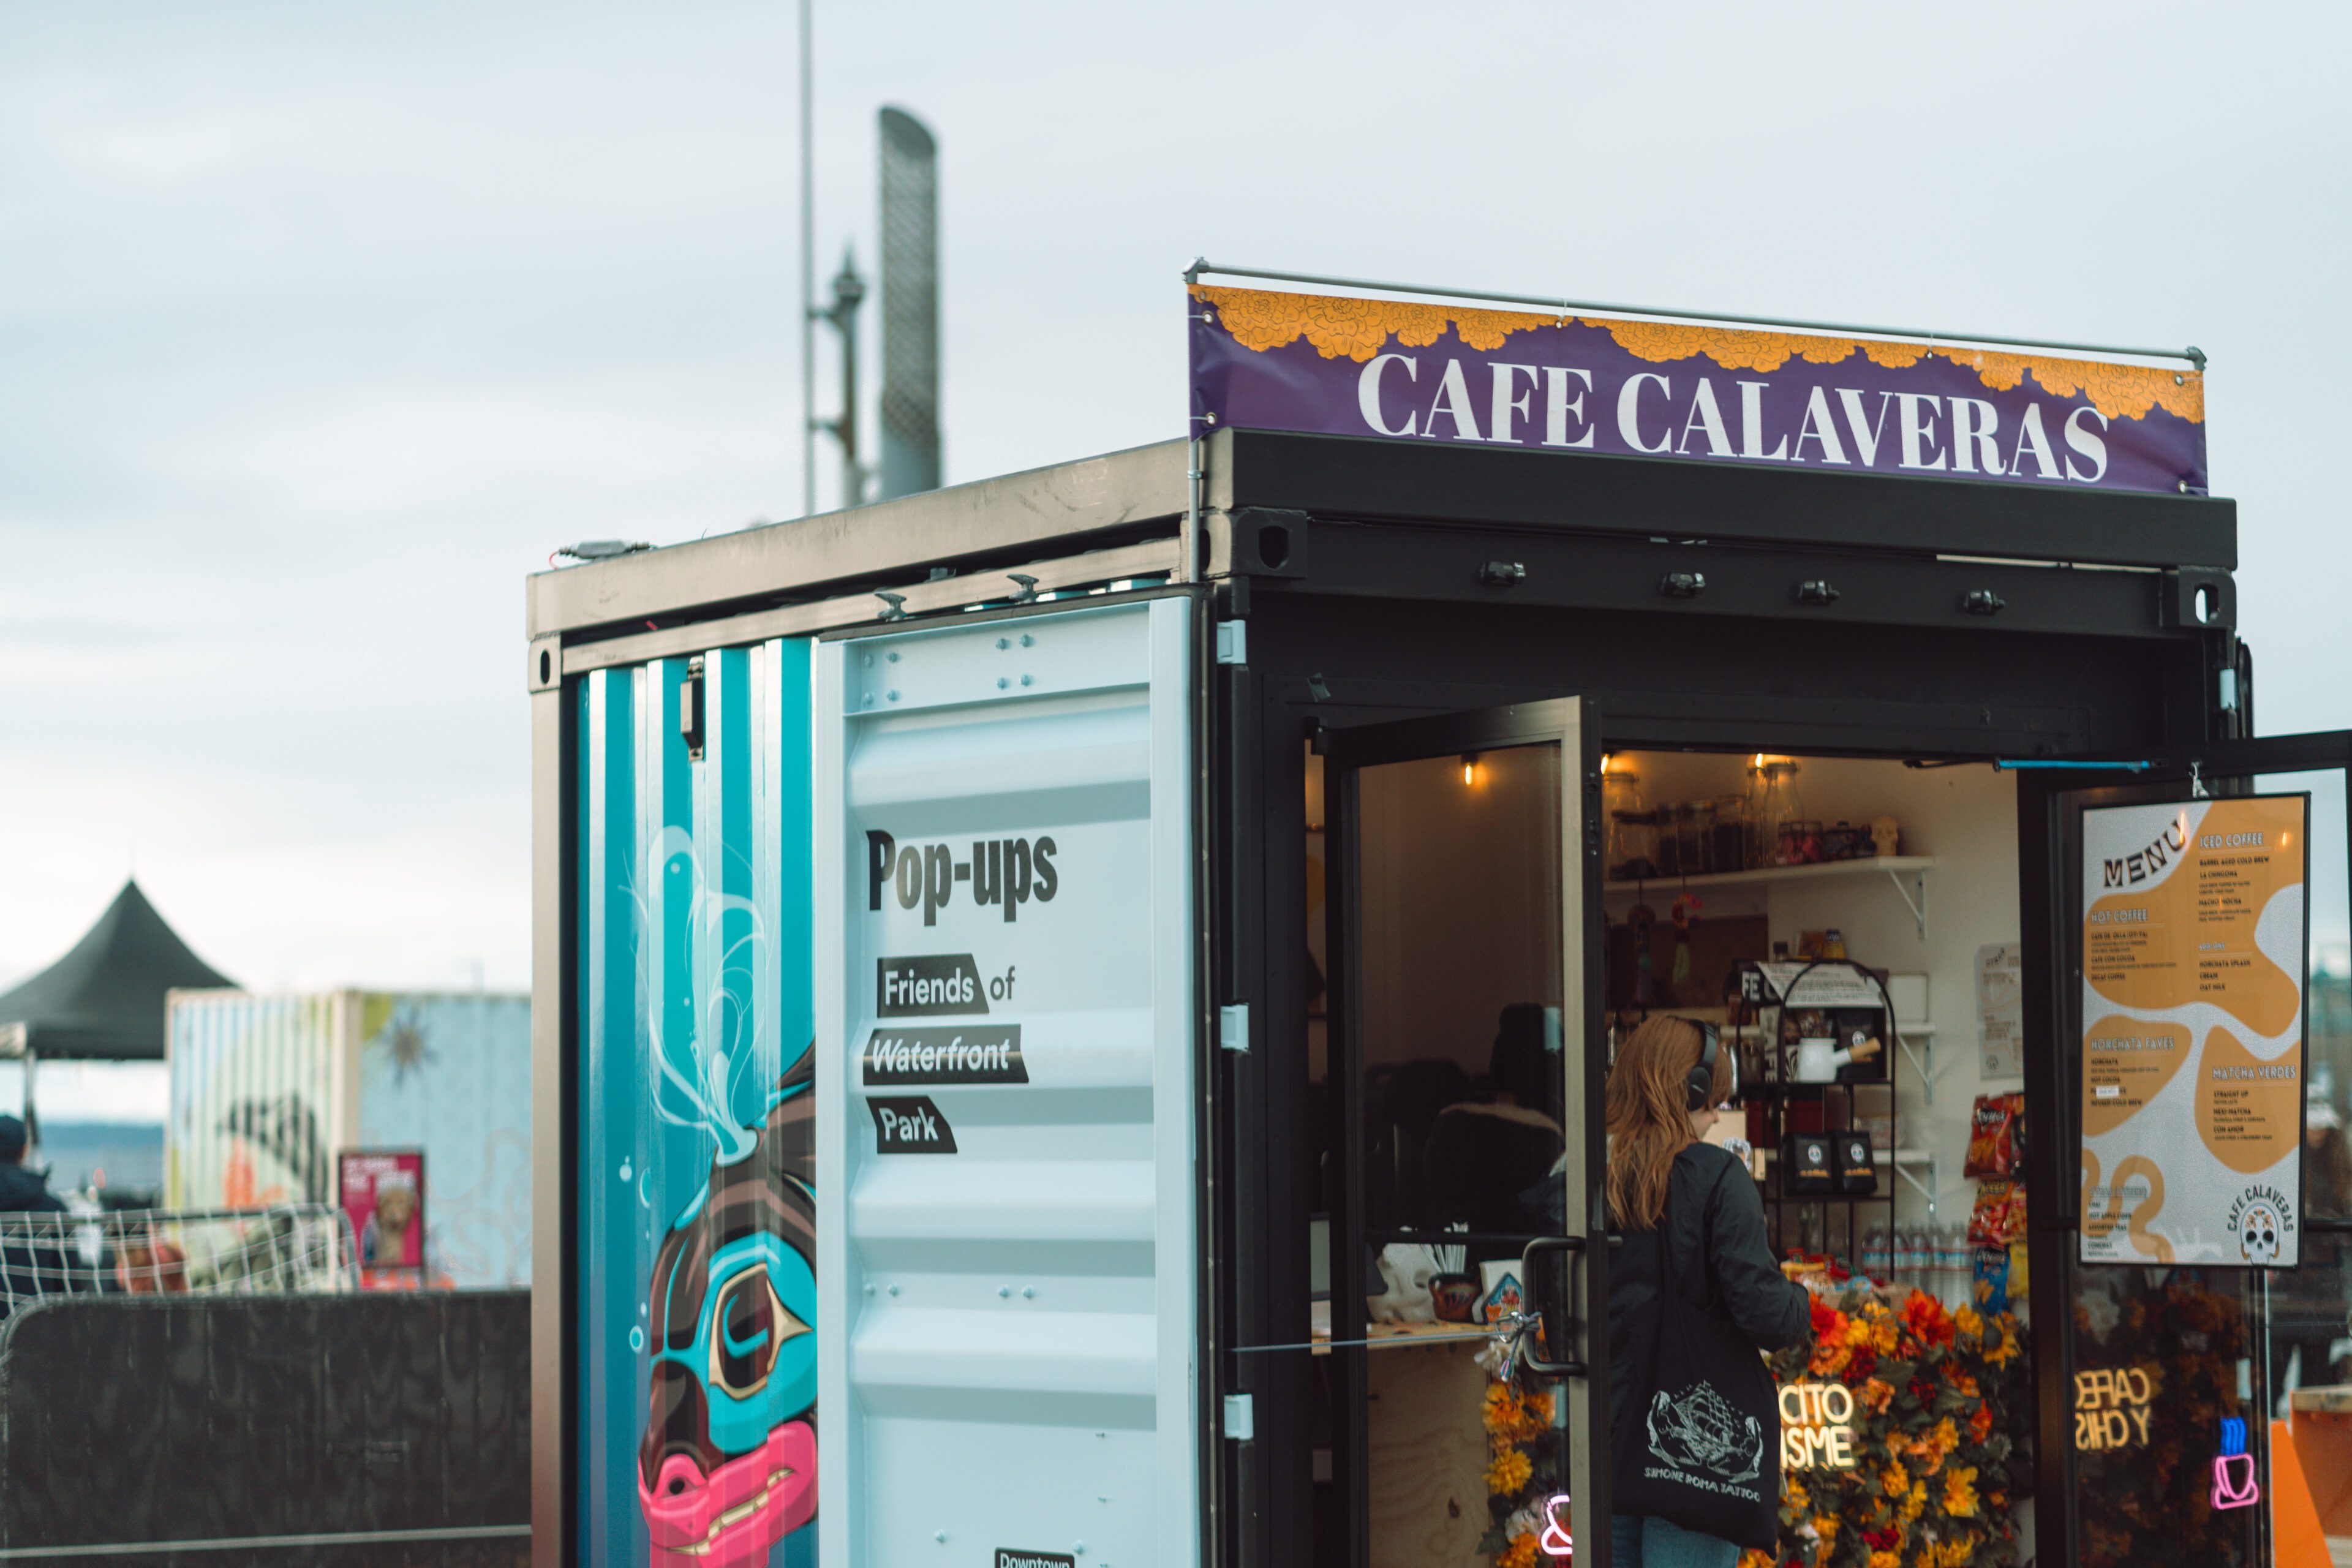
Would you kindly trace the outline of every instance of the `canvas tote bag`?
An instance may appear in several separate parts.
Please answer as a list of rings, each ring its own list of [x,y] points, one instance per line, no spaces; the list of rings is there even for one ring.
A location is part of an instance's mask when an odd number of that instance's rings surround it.
[[[1758,1350],[1723,1315],[1690,1306],[1678,1287],[1668,1220],[1662,1215],[1659,1228],[1662,1292],[1649,1375],[1639,1387],[1645,1405],[1627,1425],[1612,1459],[1612,1508],[1617,1514],[1663,1518],[1681,1527],[1747,1546],[1770,1550],[1778,1542],[1780,1492],[1777,1390]]]

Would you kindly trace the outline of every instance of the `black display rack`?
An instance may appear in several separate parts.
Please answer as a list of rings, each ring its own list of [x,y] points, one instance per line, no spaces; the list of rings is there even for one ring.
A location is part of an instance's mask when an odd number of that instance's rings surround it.
[[[1751,1140],[1765,1158],[1766,1173],[1759,1182],[1776,1254],[1798,1247],[1836,1258],[1854,1274],[1862,1274],[1861,1237],[1864,1215],[1883,1208],[1891,1249],[1895,1231],[1900,1129],[1896,1093],[1900,1046],[1895,1011],[1885,973],[1849,960],[1815,960],[1790,983],[1789,995],[1799,994],[1805,977],[1818,968],[1839,967],[1864,976],[1876,986],[1880,998],[1884,1076],[1802,1084],[1783,1082],[1780,1075],[1785,1061],[1780,1020],[1801,1004],[1781,996],[1772,1039],[1759,1040],[1758,1056],[1771,1066],[1769,1076],[1750,1073],[1743,1056],[1740,1099],[1763,1108],[1762,1140]],[[1885,1095],[1886,1147],[1874,1152],[1874,1192],[1800,1194],[1787,1191],[1790,1163],[1785,1155],[1792,1106],[1807,1103],[1819,1105],[1823,1138],[1856,1129],[1857,1090]],[[1752,1021],[1760,1026],[1769,980],[1754,961],[1741,961],[1731,972],[1738,991],[1729,1004],[1728,1044],[1738,1049],[1741,1028]],[[1808,1210],[1819,1213],[1819,1235],[1803,1235],[1803,1217]],[[1833,1234],[1831,1216],[1843,1211],[1843,1237]]]

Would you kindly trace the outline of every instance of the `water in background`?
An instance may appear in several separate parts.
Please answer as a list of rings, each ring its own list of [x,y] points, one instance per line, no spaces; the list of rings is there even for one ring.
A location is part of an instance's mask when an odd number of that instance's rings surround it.
[[[102,1170],[108,1190],[138,1189],[160,1195],[163,1182],[163,1128],[160,1122],[64,1122],[44,1118],[40,1121],[41,1142],[33,1158],[35,1163],[48,1166],[50,1190],[60,1194],[89,1185],[96,1172]]]

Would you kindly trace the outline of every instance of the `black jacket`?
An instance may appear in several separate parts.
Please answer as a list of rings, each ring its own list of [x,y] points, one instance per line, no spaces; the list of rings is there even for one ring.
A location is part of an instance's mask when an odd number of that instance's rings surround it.
[[[65,1205],[49,1192],[43,1175],[17,1163],[0,1163],[0,1212],[64,1212]]]
[[[1652,1366],[1662,1279],[1661,1244],[1672,1245],[1675,1277],[1686,1304],[1722,1316],[1760,1350],[1776,1351],[1803,1342],[1811,1333],[1810,1293],[1781,1273],[1770,1250],[1763,1209],[1754,1181],[1738,1159],[1717,1145],[1695,1143],[1680,1152],[1671,1173],[1664,1232],[1626,1230],[1610,1259],[1610,1357],[1612,1433],[1622,1451],[1629,1424],[1648,1407],[1655,1391],[1646,1386]]]

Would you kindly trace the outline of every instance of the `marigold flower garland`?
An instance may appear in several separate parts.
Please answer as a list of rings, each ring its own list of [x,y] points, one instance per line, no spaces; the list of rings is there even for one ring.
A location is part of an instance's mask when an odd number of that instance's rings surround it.
[[[1740,1568],[2002,1568],[2014,1562],[2013,1500],[2031,1489],[2030,1400],[2022,1332],[2013,1314],[1984,1315],[1967,1306],[1948,1312],[1934,1299],[1916,1290],[1896,1303],[1859,1287],[1832,1300],[1813,1300],[1813,1342],[1770,1358],[1778,1382],[1836,1381],[1854,1393],[1853,1469],[1814,1468],[1784,1476],[1780,1542],[1775,1552],[1750,1551]]]

